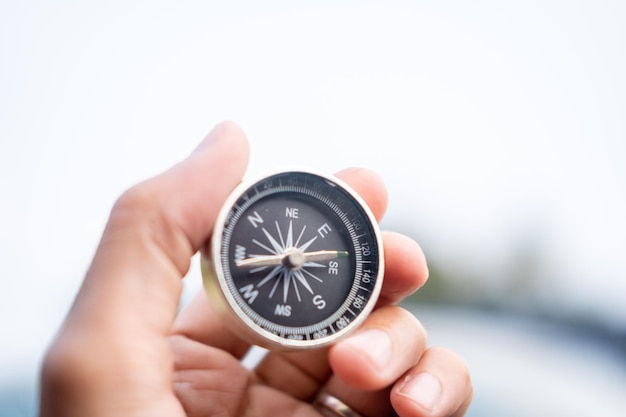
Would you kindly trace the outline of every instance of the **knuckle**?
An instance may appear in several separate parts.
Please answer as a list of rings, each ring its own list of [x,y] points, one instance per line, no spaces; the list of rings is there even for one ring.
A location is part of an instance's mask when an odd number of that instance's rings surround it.
[[[112,210],[114,214],[133,213],[142,212],[149,209],[159,197],[154,187],[151,187],[149,182],[145,182],[134,186],[128,189],[121,194],[116,201]]]
[[[87,368],[90,363],[86,357],[84,347],[80,347],[81,343],[72,342],[65,339],[59,339],[51,345],[44,357],[41,374],[42,381],[42,385],[57,394],[62,394],[71,393],[81,389],[89,379],[88,378],[92,371]]]

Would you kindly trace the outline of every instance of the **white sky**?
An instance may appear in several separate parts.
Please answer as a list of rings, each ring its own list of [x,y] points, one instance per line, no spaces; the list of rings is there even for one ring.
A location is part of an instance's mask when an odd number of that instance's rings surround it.
[[[543,273],[550,303],[568,313],[596,315],[622,328],[626,327],[626,218],[626,4],[618,1],[436,2],[322,2],[299,7],[287,2],[141,2],[59,1],[0,2],[0,263],[3,284],[0,293],[0,324],[9,343],[0,343],[0,367],[10,372],[35,372],[40,354],[59,324],[84,274],[114,199],[129,185],[163,170],[186,155],[217,121],[232,119],[243,127],[253,144],[250,172],[298,164],[332,172],[352,164],[373,168],[385,178],[390,190],[390,208],[384,224],[412,230],[431,256],[455,274],[483,277],[496,289],[520,246],[528,241],[545,264]]]

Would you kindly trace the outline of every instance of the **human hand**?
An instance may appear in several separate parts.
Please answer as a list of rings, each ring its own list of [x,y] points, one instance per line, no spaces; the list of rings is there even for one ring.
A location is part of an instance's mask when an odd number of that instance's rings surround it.
[[[214,129],[192,155],[168,171],[128,190],[116,203],[91,266],[69,315],[47,354],[41,376],[40,416],[274,416],[320,417],[320,412],[311,405],[320,391],[338,398],[364,416],[463,416],[472,398],[472,387],[466,365],[460,357],[445,348],[428,348],[425,330],[414,316],[395,304],[424,284],[428,274],[423,252],[415,242],[397,233],[384,233],[386,274],[378,306],[357,332],[328,349],[299,352],[270,352],[254,371],[243,368],[240,361],[250,346],[230,331],[216,315],[202,292],[179,315],[177,311],[182,285],[192,255],[203,248],[213,228],[215,218],[226,197],[244,175],[248,160],[248,142],[239,127],[225,122]],[[368,170],[350,169],[336,174],[361,195],[379,220],[387,206],[387,195],[381,180]]]

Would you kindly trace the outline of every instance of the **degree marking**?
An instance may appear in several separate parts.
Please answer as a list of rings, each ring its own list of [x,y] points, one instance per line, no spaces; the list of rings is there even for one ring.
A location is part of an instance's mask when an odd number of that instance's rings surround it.
[[[287,299],[291,278],[290,274],[286,271],[284,271],[282,275],[283,277],[283,297],[284,303],[287,303]]]
[[[294,274],[296,279],[312,294],[314,294],[314,292],[305,278],[301,271],[295,271]],[[299,300],[301,299],[298,296]],[[294,284],[295,286],[295,282],[294,280]]]
[[[271,249],[256,239],[253,239],[252,241],[259,246],[267,251],[267,252],[275,254],[275,252]]]
[[[275,223],[279,239],[280,239],[280,244],[281,244],[283,248],[288,246],[285,245],[285,242],[282,236],[278,222],[279,221],[275,221]]]
[[[273,287],[268,296],[268,298],[272,298],[280,282],[280,276],[275,282]]]
[[[292,278],[295,277],[293,276],[297,277],[297,274],[293,274],[292,272],[289,272],[290,281],[292,281],[298,301],[299,302],[301,302],[302,301],[300,295],[297,285],[296,280]],[[287,303],[287,295],[285,295],[285,297],[284,302]]]
[[[272,245],[274,249],[275,250],[271,253],[277,254],[281,253],[282,249],[280,243],[276,241],[272,235],[264,228],[262,228],[262,230]]]
[[[257,284],[257,288],[260,287],[266,283],[273,278],[280,272],[281,268],[280,266],[277,266],[267,275],[266,276],[262,281]]]
[[[299,250],[304,251],[317,239],[317,236],[314,236],[313,238],[297,249],[301,249]]]
[[[301,270],[303,271],[313,278],[317,280],[318,281],[323,283],[323,280],[318,277],[307,270],[305,269]]]
[[[307,226],[305,225],[304,224],[303,228],[294,245],[296,247],[298,247],[299,242],[302,237]]]
[[[293,222],[294,221],[290,220],[288,229],[287,238],[286,244],[283,246],[288,247],[292,247],[293,245],[293,226],[292,228]],[[277,228],[278,226],[278,221],[277,223]]]

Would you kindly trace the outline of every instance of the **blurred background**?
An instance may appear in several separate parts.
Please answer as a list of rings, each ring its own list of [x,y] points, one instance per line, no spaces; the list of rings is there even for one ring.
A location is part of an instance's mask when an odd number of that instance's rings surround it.
[[[36,415],[38,370],[44,350],[61,323],[83,278],[114,200],[127,187],[161,171],[186,156],[215,124],[227,118],[240,124],[251,140],[250,174],[286,165],[303,165],[330,173],[354,164],[380,172],[389,187],[390,205],[381,227],[409,234],[424,247],[432,273],[428,284],[405,305],[424,322],[433,345],[446,345],[466,357],[477,392],[468,416],[624,416],[626,408],[626,64],[626,3],[619,1],[380,1],[311,2],[113,1],[34,0],[21,2],[0,1],[0,321],[0,416],[9,417]],[[202,285],[196,259],[186,279],[182,304]]]

